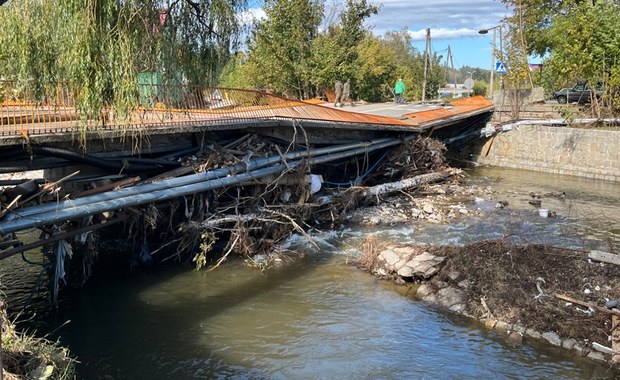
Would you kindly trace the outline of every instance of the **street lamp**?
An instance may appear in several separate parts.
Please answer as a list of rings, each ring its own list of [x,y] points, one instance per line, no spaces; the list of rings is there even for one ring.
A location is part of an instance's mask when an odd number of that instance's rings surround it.
[[[485,29],[479,30],[478,34],[488,34],[489,30],[493,30],[492,51],[492,64],[490,80],[490,91],[491,97],[493,97],[494,83],[494,76],[496,61],[496,30],[499,29],[500,48],[499,50],[500,56],[500,60],[503,49],[502,48],[502,24]]]

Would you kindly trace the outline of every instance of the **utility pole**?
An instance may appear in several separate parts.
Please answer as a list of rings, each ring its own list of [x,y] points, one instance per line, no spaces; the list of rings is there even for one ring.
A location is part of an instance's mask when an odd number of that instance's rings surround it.
[[[423,80],[422,97],[422,101],[425,101],[425,96],[427,80],[427,75],[430,58],[429,60],[430,47],[431,43],[430,44],[431,39],[430,28],[426,28],[426,44],[424,56],[424,76]]]
[[[454,68],[453,60],[453,56],[452,54],[450,45],[448,45],[448,49],[447,56],[450,63],[450,67],[452,71],[453,77],[453,82],[455,91],[457,87],[456,76],[456,72]]]

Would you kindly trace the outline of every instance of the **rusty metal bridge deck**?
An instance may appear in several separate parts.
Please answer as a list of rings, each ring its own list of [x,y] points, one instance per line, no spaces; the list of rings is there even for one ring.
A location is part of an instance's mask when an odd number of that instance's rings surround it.
[[[111,107],[104,108],[95,117],[82,111],[81,101],[78,95],[79,91],[67,82],[52,83],[36,93],[30,89],[21,89],[15,82],[0,82],[0,136],[11,137],[68,134],[102,131],[130,131],[153,132],[162,129],[189,127],[200,127],[209,130],[218,130],[238,127],[245,124],[280,124],[284,122],[304,121],[317,126],[404,131],[421,133],[433,126],[492,110],[492,104],[482,97],[476,97],[451,103],[446,107],[404,114],[397,118],[342,110],[310,102],[287,99],[260,91],[224,88],[202,88],[185,86],[155,85],[138,85],[136,93],[135,105],[130,112],[120,113]]]

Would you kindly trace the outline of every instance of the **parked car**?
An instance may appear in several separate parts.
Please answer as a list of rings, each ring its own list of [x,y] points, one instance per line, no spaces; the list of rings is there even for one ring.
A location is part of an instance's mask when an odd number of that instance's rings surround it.
[[[558,103],[563,104],[576,102],[580,104],[589,103],[591,102],[592,94],[592,90],[588,87],[586,83],[580,82],[571,88],[564,88],[553,93],[553,97]],[[600,98],[603,92],[599,90],[595,92],[594,96]]]

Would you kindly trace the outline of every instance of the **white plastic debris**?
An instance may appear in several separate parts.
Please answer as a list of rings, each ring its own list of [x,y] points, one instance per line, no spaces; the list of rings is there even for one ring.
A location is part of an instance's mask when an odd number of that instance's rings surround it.
[[[310,187],[310,193],[312,194],[316,193],[321,190],[322,183],[320,175],[310,174],[310,178],[311,182]]]

